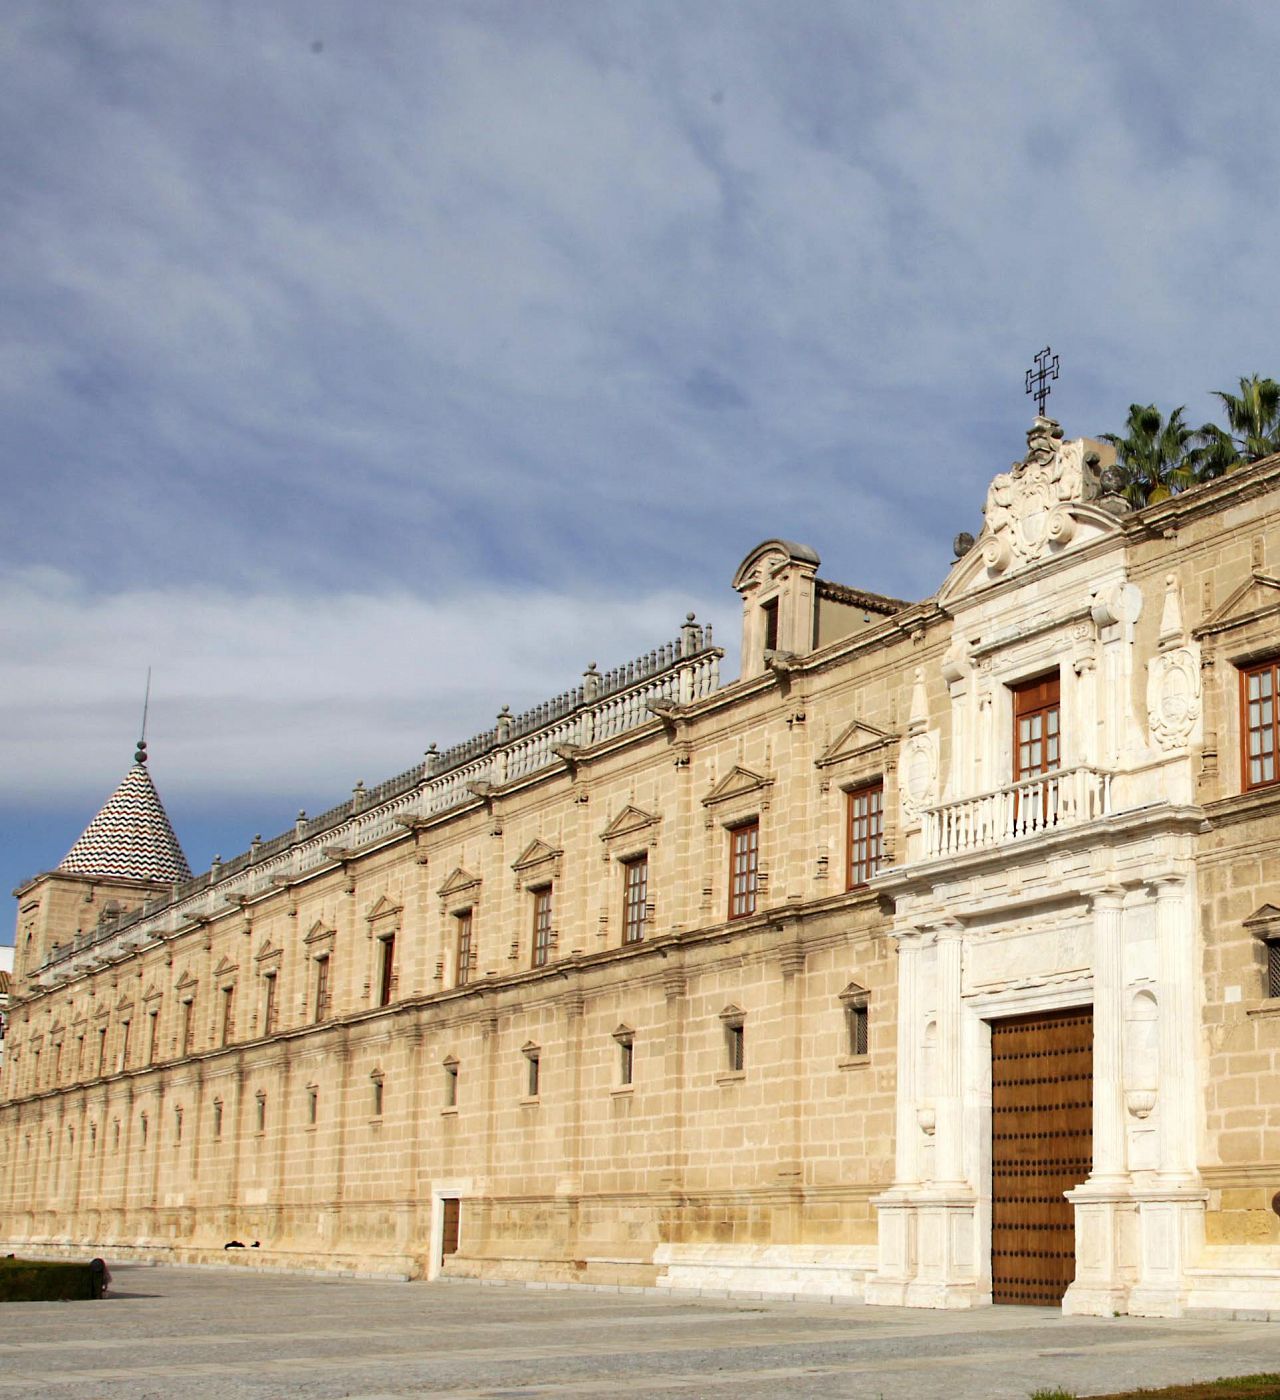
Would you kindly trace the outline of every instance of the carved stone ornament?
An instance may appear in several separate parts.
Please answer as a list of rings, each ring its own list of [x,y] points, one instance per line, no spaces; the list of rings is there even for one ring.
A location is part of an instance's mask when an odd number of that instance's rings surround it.
[[[1201,687],[1199,657],[1191,647],[1178,647],[1162,654],[1152,660],[1148,678],[1148,719],[1151,736],[1161,749],[1169,750],[1184,746],[1192,736],[1201,713]]]
[[[1077,524],[1066,505],[1082,500],[1085,482],[1083,442],[1062,443],[1062,428],[1052,420],[1038,417],[1029,433],[1027,458],[993,480],[989,489],[985,511],[988,535],[983,544],[983,559],[989,572],[999,575],[1015,565],[1033,563],[1054,545],[1065,546],[1074,534]]]
[[[924,733],[911,736],[904,744],[901,768],[901,782],[902,808],[908,820],[913,821],[919,816],[923,808],[931,803],[935,795],[938,764],[936,747],[931,734]]]

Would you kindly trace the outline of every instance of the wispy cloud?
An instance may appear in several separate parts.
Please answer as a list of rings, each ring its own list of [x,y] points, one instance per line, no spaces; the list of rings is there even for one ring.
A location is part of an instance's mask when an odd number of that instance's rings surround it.
[[[816,544],[832,578],[921,597],[941,580],[954,531],[976,526],[986,481],[1017,453],[1028,412],[1019,375],[1030,354],[1051,339],[1064,365],[1052,404],[1071,434],[1115,427],[1134,398],[1213,412],[1208,391],[1276,364],[1279,89],[1272,79],[1280,12],[1267,6],[879,3],[821,0],[784,10],[770,0],[542,0],[371,7],[334,0],[217,7],[194,0],[11,0],[0,35],[0,447],[7,496],[0,541],[14,603],[53,623],[62,649],[5,652],[11,789],[34,778],[21,753],[70,754],[94,794],[127,736],[139,669],[152,660],[184,715],[171,757],[174,782],[348,780],[376,763],[364,725],[385,734],[392,769],[420,742],[419,712],[456,733],[485,723],[495,695],[565,685],[594,649],[575,637],[616,636],[615,655],[658,641],[693,598],[733,611],[732,566],[757,539],[777,533]],[[370,699],[332,688],[325,647],[363,680]],[[341,741],[287,718],[339,706]],[[197,734],[238,734],[237,756],[205,761]],[[437,639],[431,658],[400,655],[417,634]],[[299,629],[327,640],[300,656]],[[525,638],[564,636],[534,655]]]

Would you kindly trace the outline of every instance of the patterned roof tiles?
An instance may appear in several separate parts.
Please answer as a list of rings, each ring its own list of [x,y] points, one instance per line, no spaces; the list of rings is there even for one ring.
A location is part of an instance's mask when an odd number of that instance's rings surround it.
[[[142,762],[135,762],[110,798],[86,828],[57,868],[72,873],[164,882],[190,879],[191,871],[148,770]]]

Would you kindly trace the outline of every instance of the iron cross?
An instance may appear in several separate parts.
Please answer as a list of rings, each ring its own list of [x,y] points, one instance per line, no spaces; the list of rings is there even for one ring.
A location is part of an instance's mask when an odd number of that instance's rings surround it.
[[[1036,370],[1026,370],[1026,394],[1036,397],[1039,416],[1044,417],[1046,401],[1051,392],[1049,381],[1059,378],[1059,357],[1051,354],[1051,347],[1046,346],[1044,350],[1038,353],[1034,358]]]

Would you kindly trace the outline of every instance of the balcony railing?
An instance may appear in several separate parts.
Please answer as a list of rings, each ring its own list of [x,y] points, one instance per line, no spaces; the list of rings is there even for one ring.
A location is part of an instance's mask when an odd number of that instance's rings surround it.
[[[1013,783],[998,789],[925,809],[923,825],[924,859],[957,855],[1018,841],[1088,822],[1111,813],[1111,774],[1080,766]]]

